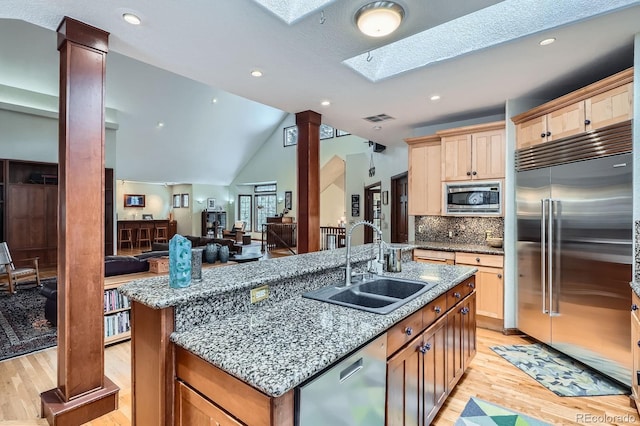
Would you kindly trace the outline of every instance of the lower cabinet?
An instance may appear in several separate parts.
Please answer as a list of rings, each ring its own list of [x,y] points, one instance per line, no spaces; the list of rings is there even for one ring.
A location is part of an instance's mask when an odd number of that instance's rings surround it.
[[[632,293],[631,322],[631,346],[633,362],[632,363],[632,376],[631,380],[632,386],[632,393],[631,398],[636,402],[636,408],[640,414],[640,367],[640,298],[634,293]]]
[[[387,362],[387,407],[386,426],[423,425],[430,425],[446,399],[462,376],[476,352],[475,314],[476,296],[475,290],[466,295],[447,312],[431,323],[424,323],[422,331],[412,340],[390,357]],[[453,294],[461,294],[461,288],[467,288],[472,281],[466,281],[450,291]],[[428,312],[435,301],[422,309]]]
[[[175,424],[178,426],[241,426],[242,424],[235,420],[214,404],[199,394],[183,383],[178,381],[176,384],[176,420]]]

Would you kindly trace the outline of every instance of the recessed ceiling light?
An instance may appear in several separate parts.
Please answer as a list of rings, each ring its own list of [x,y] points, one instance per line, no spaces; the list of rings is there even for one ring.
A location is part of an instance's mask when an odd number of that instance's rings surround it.
[[[378,131],[382,129],[382,127],[380,126],[374,126],[373,129],[374,130]]]
[[[376,1],[363,6],[356,12],[355,21],[360,31],[366,35],[373,37],[382,37],[390,34],[398,28],[404,17],[404,10],[399,4],[389,1]]]
[[[211,103],[215,103],[214,104],[218,102],[217,98],[213,97],[211,101]]]
[[[324,106],[330,106],[331,104],[332,103],[328,100],[323,100],[322,102],[321,100],[321,105]]]
[[[122,16],[125,21],[130,24],[135,25],[140,25],[141,23],[141,19],[137,16],[135,14],[129,13],[124,13]]]
[[[434,94],[436,95],[432,95],[430,98],[431,101],[437,101],[441,99],[440,95]]]
[[[556,38],[546,38],[548,39],[541,40],[539,43],[540,46],[545,46],[554,43],[556,40]]]
[[[251,72],[251,76],[256,77],[262,77],[263,75],[262,71],[258,70],[252,70]]]
[[[164,122],[160,121],[157,123],[157,127],[160,128],[164,127],[165,123],[164,125]]]

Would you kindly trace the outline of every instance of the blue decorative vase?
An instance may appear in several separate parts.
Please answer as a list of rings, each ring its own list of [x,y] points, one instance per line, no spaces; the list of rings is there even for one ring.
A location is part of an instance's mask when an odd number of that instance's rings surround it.
[[[191,264],[191,280],[198,282],[202,280],[202,268],[203,248],[196,248],[191,250],[192,255]]]
[[[183,236],[176,234],[169,242],[169,285],[173,288],[183,288],[189,286],[191,281],[191,267],[192,261],[191,246],[191,242]]]
[[[218,256],[219,244],[215,243],[208,243],[206,244],[205,253],[205,259],[207,263],[212,264],[216,262]]]
[[[229,247],[225,245],[221,245],[218,251],[218,256],[221,263],[225,263],[228,262],[229,258]]]

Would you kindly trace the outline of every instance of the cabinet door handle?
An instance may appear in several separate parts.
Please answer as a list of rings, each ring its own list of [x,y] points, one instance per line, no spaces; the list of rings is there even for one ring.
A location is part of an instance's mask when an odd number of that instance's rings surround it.
[[[462,295],[458,292],[456,292],[452,295],[456,298],[459,299],[461,296]]]
[[[587,118],[584,122],[585,125],[590,125],[591,123],[592,122],[588,119]]]
[[[469,176],[471,175],[471,172],[467,171],[469,172],[466,172],[466,175]]]
[[[480,262],[480,258],[478,257],[474,260],[476,260],[476,262]]]
[[[632,304],[631,307],[631,311],[635,311],[638,310],[638,305],[634,304]]]
[[[413,332],[412,328],[410,327],[406,327],[405,330],[405,332],[407,336],[411,336]]]
[[[424,354],[431,349],[431,345],[430,343],[426,343],[426,344],[420,347],[419,350],[422,354]]]
[[[551,132],[549,131],[547,131],[546,134],[547,137],[551,136]]]
[[[474,170],[472,173],[473,176],[476,176],[477,174],[476,170],[475,172]]]
[[[544,132],[542,133],[541,134],[541,138],[545,138],[546,134]]]
[[[502,274],[497,274],[497,277],[500,279],[502,279]]]
[[[441,309],[439,306],[435,306],[437,307],[434,307],[434,310],[436,314],[440,314],[442,310]]]
[[[469,288],[474,289],[475,287],[475,283],[473,282],[471,282],[468,284]]]
[[[637,342],[638,347],[640,347],[640,341]]]
[[[460,313],[463,315],[465,315],[469,313],[470,311],[468,307],[465,307],[461,309]],[[639,344],[640,346],[640,341]]]

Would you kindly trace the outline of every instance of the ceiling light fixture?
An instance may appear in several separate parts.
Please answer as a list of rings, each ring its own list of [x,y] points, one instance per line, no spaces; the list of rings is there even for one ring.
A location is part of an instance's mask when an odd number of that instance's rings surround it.
[[[323,100],[322,102],[321,100],[321,105],[324,106],[330,106],[331,104],[332,103],[328,100]]]
[[[164,122],[160,121],[157,123],[157,127],[160,128],[164,127],[165,123],[164,125]]]
[[[397,3],[389,1],[376,1],[363,6],[355,13],[355,22],[361,32],[372,37],[382,37],[393,33],[400,25],[404,17],[404,9]]]
[[[216,103],[218,102],[217,98],[213,97],[211,101],[211,103],[215,104]]]
[[[262,77],[263,75],[262,71],[258,70],[252,70],[251,72],[251,76],[256,77]]]
[[[556,38],[546,38],[548,39],[541,40],[539,43],[540,46],[545,46],[554,43],[556,40]]]
[[[125,13],[121,16],[126,22],[132,25],[140,25],[141,23],[141,19],[137,16],[135,14],[129,13]]]
[[[441,99],[440,95],[439,95],[435,94],[437,95],[432,95],[430,98],[431,101],[437,101]]]

